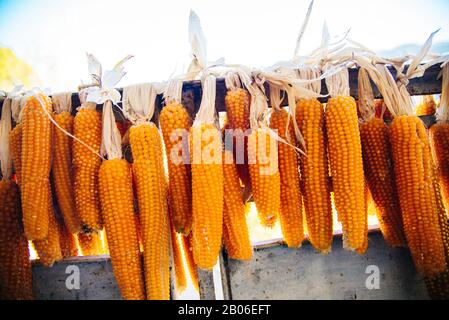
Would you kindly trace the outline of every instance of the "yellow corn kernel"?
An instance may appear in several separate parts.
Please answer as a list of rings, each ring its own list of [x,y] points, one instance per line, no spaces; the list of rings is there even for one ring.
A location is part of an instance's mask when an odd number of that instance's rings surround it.
[[[302,244],[304,238],[302,204],[302,197],[300,189],[300,181],[298,156],[294,148],[284,143],[279,143],[278,148],[279,168],[281,185],[280,186],[281,195],[280,218],[280,223],[284,239],[289,248],[299,248]],[[277,130],[279,137],[296,147],[296,142],[293,124],[292,120],[286,110],[283,109],[272,112],[270,120],[270,128]]]
[[[445,123],[438,123],[430,127],[429,131],[433,157],[437,168],[437,173],[441,187],[445,207],[449,209],[449,150],[447,147],[449,144],[449,124]]]
[[[98,173],[101,163],[101,159],[84,145],[75,140],[73,144],[74,184],[76,208],[84,230],[86,232],[90,232],[94,230],[102,230],[102,224],[100,212],[98,190]],[[101,133],[102,127],[101,114],[94,109],[84,108],[79,110],[74,119],[74,135],[93,149],[99,152],[101,143]]]
[[[398,196],[395,183],[394,170],[392,162],[390,138],[389,128],[382,119],[375,118],[359,126],[362,145],[365,177],[373,200],[375,205],[377,215],[381,230],[385,240],[391,247],[405,247],[407,245],[404,232]]]
[[[49,206],[51,203],[51,195],[49,179],[51,164],[52,142],[52,128],[51,123],[44,109],[51,114],[52,106],[50,98],[40,94],[37,96],[32,96],[27,99],[23,111],[22,143],[21,162],[21,195],[24,227],[26,237],[31,240],[43,239],[47,237],[49,224]],[[40,100],[44,105],[41,107]]]
[[[222,156],[220,132],[213,124],[204,124],[199,127],[192,127],[190,131],[192,183],[193,233],[193,253],[195,262],[197,266],[203,269],[212,269],[217,261],[221,245],[223,221],[223,168],[221,162]],[[211,160],[202,158],[206,154],[206,150],[210,151]],[[196,160],[197,156],[201,156],[200,160]],[[216,154],[218,148],[220,155]]]
[[[359,253],[364,253],[367,242],[368,219],[365,201],[365,187],[361,143],[358,125],[357,107],[354,98],[347,96],[339,96],[328,101],[325,113],[331,174],[332,178],[335,204],[339,219],[342,222],[344,247],[349,250],[353,250]]]
[[[262,225],[266,227],[273,227],[277,220],[280,209],[280,176],[278,168],[278,159],[277,144],[274,151],[271,147],[274,141],[272,136],[268,133],[268,129],[254,129],[250,135],[248,141],[249,167],[254,201],[258,212],[259,219]]]
[[[32,274],[31,263],[29,257],[28,242],[24,235],[24,232],[20,222],[20,195],[18,187],[13,181],[4,179],[0,181],[0,300],[26,300],[33,299],[32,282]]]
[[[22,124],[18,123],[16,126],[10,133],[9,139],[11,158],[12,160],[17,183],[20,185],[21,181],[21,169],[22,135]]]
[[[107,160],[102,162],[99,173],[99,190],[102,212],[102,216],[105,226],[113,270],[116,279],[122,295],[124,299],[131,300],[145,300],[145,293],[143,275],[135,219],[130,167],[126,160],[120,159]]]
[[[185,162],[175,163],[172,159],[172,154],[179,156],[183,155],[181,150],[188,151],[188,145],[183,146],[183,132],[185,139],[192,124],[191,118],[183,105],[174,102],[168,104],[162,109],[159,119],[164,141],[168,164],[169,178],[169,204],[171,213],[176,231],[182,233],[187,234],[190,232],[192,223],[192,208],[191,177],[190,166]],[[188,160],[188,155],[185,155]]]
[[[302,178],[301,185],[303,197],[305,219],[307,227],[308,238],[313,246],[318,252],[326,254],[331,251],[333,236],[332,208],[328,178],[328,164],[323,105],[316,99],[302,100],[298,101],[296,108],[296,119],[305,143],[305,149],[306,155],[300,157],[301,176]]]
[[[79,219],[76,209],[73,186],[72,149],[72,139],[62,131],[58,129],[59,130],[55,130],[54,139],[54,157],[52,165],[52,169],[53,179],[57,201],[63,217],[65,224],[70,232],[75,234],[79,232],[81,228],[81,222]],[[54,116],[54,120],[61,127],[69,133],[73,133],[73,116],[68,112],[63,112]]]
[[[252,257],[252,248],[250,242],[248,228],[246,220],[246,216],[245,205],[242,198],[242,191],[236,165],[233,163],[226,163],[225,159],[227,158],[232,159],[232,151],[224,151],[223,162],[224,194],[225,194],[223,216],[223,238],[225,247],[230,258],[240,260],[250,260]]]
[[[153,122],[130,127],[130,143],[133,156],[133,171],[136,187],[137,199],[142,236],[147,299],[154,300],[170,300],[170,275],[169,266],[170,260],[169,255],[170,231],[167,201],[167,192],[163,162],[162,140],[158,129]]]
[[[443,241],[439,223],[438,195],[435,189],[436,170],[432,159],[428,134],[421,120],[414,116],[400,116],[395,118],[391,126],[391,138],[396,182],[406,237],[417,271],[429,277],[445,271],[446,265]]]
[[[90,233],[79,232],[77,236],[80,249],[82,255],[85,256],[94,256],[101,255],[103,250],[101,240],[99,233],[100,232],[94,231]]]

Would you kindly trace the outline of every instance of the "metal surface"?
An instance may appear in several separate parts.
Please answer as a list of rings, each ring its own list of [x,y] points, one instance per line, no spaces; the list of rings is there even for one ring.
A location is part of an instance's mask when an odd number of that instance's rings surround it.
[[[407,249],[394,249],[387,247],[382,237],[378,232],[369,235],[369,248],[367,254],[362,256],[343,250],[340,238],[335,237],[332,254],[325,256],[316,253],[309,243],[305,244],[301,249],[292,250],[282,246],[278,246],[256,250],[251,262],[228,261],[230,287],[232,292],[232,298],[236,300],[247,299],[343,299],[349,300],[382,299],[428,299],[427,291],[421,277],[416,272]],[[377,266],[380,272],[380,290],[367,290],[365,283],[370,274],[365,273],[367,268],[372,265]]]

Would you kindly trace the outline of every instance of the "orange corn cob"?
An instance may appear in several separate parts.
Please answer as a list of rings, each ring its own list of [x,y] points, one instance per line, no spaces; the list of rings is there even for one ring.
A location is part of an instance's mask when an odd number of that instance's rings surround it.
[[[310,241],[314,248],[321,253],[330,253],[333,237],[333,228],[332,209],[328,179],[328,165],[324,118],[324,109],[322,104],[317,99],[303,100],[298,101],[296,109],[296,119],[305,143],[305,149],[306,155],[300,157],[300,162],[302,181],[302,190],[304,206],[305,219],[307,227],[307,233]]]
[[[139,300],[145,299],[145,292],[141,261],[137,236],[137,230],[134,215],[134,209],[130,167],[126,160],[121,159],[105,160],[101,165],[99,173],[99,189],[103,220],[104,220],[107,237],[114,274],[122,295],[124,299]]]
[[[432,95],[426,95],[428,96],[424,96],[422,101],[416,108],[416,115],[419,116],[425,116],[434,115],[436,112],[437,108],[437,104],[434,99]]]
[[[65,259],[66,258],[78,256],[78,251],[76,239],[76,235],[71,233],[64,224],[65,223],[61,220],[63,219],[58,219],[60,245],[62,257]]]
[[[60,130],[56,129],[54,137],[54,157],[52,167],[53,178],[57,201],[65,223],[70,233],[76,234],[80,231],[81,225],[76,209],[73,186],[72,163],[72,141],[70,137]],[[63,112],[54,116],[54,121],[65,130],[71,134],[73,131],[73,116],[68,112]]]
[[[437,173],[441,187],[445,207],[449,209],[449,150],[447,147],[449,144],[449,123],[438,123],[429,128],[430,139],[433,155],[434,160],[437,168]]]
[[[80,249],[82,255],[85,256],[94,256],[101,255],[103,250],[101,240],[99,233],[100,232],[94,231],[90,233],[79,232],[77,236]]]
[[[417,271],[427,276],[432,276],[444,271],[446,267],[445,255],[441,232],[438,219],[439,213],[437,194],[435,190],[436,172],[432,159],[428,134],[422,122],[418,117],[410,116],[400,116],[395,118],[391,126],[391,138],[396,182],[406,237]]]
[[[173,226],[171,226],[171,239],[173,256],[173,260],[175,279],[175,286],[178,292],[184,292],[187,287],[187,282],[186,271],[184,267],[182,255],[182,244]]]
[[[223,215],[223,167],[221,163],[221,138],[219,130],[213,125],[204,124],[199,127],[192,127],[190,131],[191,148],[192,192],[193,224],[192,228],[193,236],[193,251],[195,263],[202,269],[212,269],[217,261],[221,245],[222,237]],[[203,152],[212,147],[219,147],[211,149],[212,159],[216,160],[217,156],[215,153],[219,148],[219,161],[208,161],[203,158]],[[197,164],[195,158],[198,156],[201,156]]]
[[[85,232],[89,232],[102,229],[98,192],[98,173],[101,163],[101,159],[85,146],[75,140],[73,144],[74,184],[76,208],[84,230]],[[73,131],[75,136],[95,150],[99,152],[101,143],[101,114],[94,109],[87,108],[83,108],[75,115]]]
[[[187,234],[191,231],[192,217],[191,178],[190,166],[186,162],[174,163],[172,156],[172,152],[176,155],[181,156],[181,150],[185,153],[188,149],[188,145],[183,145],[183,131],[185,139],[192,124],[190,117],[183,105],[174,102],[168,104],[162,109],[159,119],[164,141],[168,164],[169,178],[169,204],[171,213],[176,231],[182,233]],[[188,160],[189,155],[183,154]]]
[[[329,99],[326,109],[326,123],[331,174],[332,178],[335,203],[339,218],[342,223],[344,247],[350,250],[354,250],[361,254],[365,252],[368,234],[367,233],[367,213],[365,204],[364,185],[364,176],[361,143],[358,125],[357,108],[355,101],[351,96],[340,96],[338,97]]]
[[[49,206],[51,203],[51,195],[49,179],[51,163],[52,141],[52,128],[50,120],[43,108],[47,110],[48,114],[52,112],[52,104],[50,98],[40,94],[37,96],[32,96],[27,99],[23,111],[22,143],[21,162],[21,195],[23,215],[23,220],[26,237],[31,240],[43,239],[47,237],[49,225]],[[39,101],[43,102],[44,106],[41,106]]]
[[[144,260],[144,269],[146,285],[147,298],[151,300],[170,300],[170,295],[169,256],[170,230],[167,203],[166,185],[162,149],[162,140],[157,127],[152,122],[140,125],[131,127],[130,132],[130,143],[134,160],[133,167],[133,171],[135,180],[140,222],[142,231]]]
[[[262,225],[266,227],[273,227],[278,217],[280,209],[280,174],[278,168],[278,158],[277,147],[273,153],[270,147],[274,138],[270,136],[267,129],[254,129],[248,139],[249,169],[254,200],[258,213],[259,219]]]
[[[365,175],[372,198],[374,202],[378,219],[382,233],[387,243],[393,247],[403,247],[407,246],[404,232],[398,196],[395,183],[394,171],[392,160],[389,128],[382,119],[375,118],[361,125],[360,130],[362,145]]]
[[[284,143],[279,143],[278,148],[279,168],[281,184],[281,194],[280,223],[284,239],[289,248],[297,248],[301,246],[304,238],[302,204],[302,196],[300,190],[300,181],[298,156],[294,148]],[[295,146],[295,135],[292,121],[287,111],[283,109],[272,112],[270,120],[270,127],[277,130],[279,137],[286,141],[291,141],[292,146]]]
[[[28,242],[24,235],[23,229],[20,222],[20,194],[17,185],[12,181],[4,179],[0,181],[0,300],[24,300],[33,299],[32,282],[32,274],[31,263],[29,257]]]
[[[195,263],[193,253],[193,249],[192,240],[193,236],[192,233],[187,236],[183,235],[180,236],[183,250],[189,274],[191,278],[192,282],[194,286],[197,291],[199,290],[198,273],[197,266]]]
[[[22,124],[18,123],[16,126],[10,133],[9,139],[10,147],[11,158],[12,160],[17,182],[20,186],[21,180],[21,169],[22,135]]]
[[[242,198],[242,191],[236,165],[233,163],[226,163],[226,158],[232,159],[232,151],[224,151],[223,162],[224,192],[225,196],[224,201],[223,220],[223,238],[225,247],[230,258],[240,260],[250,260],[252,257],[252,248],[250,242],[248,228],[246,218],[245,205]]]

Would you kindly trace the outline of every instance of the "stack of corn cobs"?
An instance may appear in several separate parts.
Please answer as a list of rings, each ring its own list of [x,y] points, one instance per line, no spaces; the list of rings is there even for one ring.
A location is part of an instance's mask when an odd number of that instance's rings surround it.
[[[409,106],[406,81],[417,75],[411,69],[419,65],[420,57],[414,58],[408,71],[392,62],[402,76],[395,80],[384,64],[374,64],[369,55],[351,56],[334,64],[302,66],[295,75],[287,71],[248,71],[243,68],[202,72],[203,99],[196,115],[181,102],[182,79],[171,80],[165,87],[137,86],[125,88],[121,110],[127,120],[116,121],[111,105],[117,103],[109,89],[87,90],[80,91],[81,106],[71,106],[71,95],[48,95],[34,92],[26,96],[5,98],[2,113],[2,137],[8,135],[7,143],[2,143],[2,177],[0,188],[0,298],[27,299],[32,298],[31,273],[27,240],[31,241],[42,264],[49,266],[64,258],[77,255],[79,246],[83,255],[110,254],[117,282],[125,299],[170,299],[170,254],[172,258],[176,286],[182,290],[187,286],[188,274],[197,287],[197,268],[209,270],[216,265],[222,246],[231,259],[251,260],[252,252],[246,220],[248,195],[252,195],[262,225],[271,228],[279,221],[287,246],[298,249],[306,238],[322,254],[330,253],[333,239],[333,203],[343,228],[343,245],[347,249],[363,255],[368,248],[368,200],[374,202],[381,230],[387,243],[394,247],[409,247],[417,270],[425,277],[431,298],[449,298],[449,225],[445,207],[449,202],[449,67],[444,65],[442,96],[436,117],[438,122],[428,130]],[[225,99],[227,116],[224,125],[219,127],[215,109],[216,76],[224,76],[228,90]],[[359,101],[350,96],[348,71],[354,64],[359,66]],[[322,79],[326,80],[330,97],[325,105],[319,101]],[[383,101],[374,100],[370,79],[374,82],[383,96]],[[156,95],[164,93],[163,107],[157,113]],[[286,95],[289,107],[283,108],[280,102]],[[94,96],[104,97],[109,95],[111,100],[96,101]],[[10,132],[7,123],[12,117],[15,125]],[[104,103],[103,115],[96,106],[98,102]],[[132,154],[124,157],[121,150],[130,150]]]

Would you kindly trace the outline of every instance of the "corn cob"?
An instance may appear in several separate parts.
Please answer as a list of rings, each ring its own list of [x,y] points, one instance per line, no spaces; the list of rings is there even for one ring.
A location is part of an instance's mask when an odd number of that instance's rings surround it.
[[[76,239],[76,235],[72,234],[67,228],[64,224],[63,221],[58,220],[59,232],[59,236],[61,252],[63,258],[66,258],[78,256],[78,251]]]
[[[407,246],[404,232],[398,196],[395,183],[394,170],[391,160],[391,149],[389,129],[382,119],[374,118],[364,123],[360,126],[360,133],[362,144],[365,177],[373,200],[375,204],[376,212],[382,233],[387,243],[393,247],[403,247]]]
[[[23,229],[20,222],[20,194],[17,185],[12,181],[4,179],[0,181],[0,300],[6,300],[33,299],[32,284],[32,276],[31,263],[29,257],[28,242],[24,235]]]
[[[102,225],[98,196],[98,173],[101,163],[101,159],[84,145],[75,140],[73,144],[74,183],[76,209],[85,232],[90,232],[93,230],[102,230]],[[92,109],[87,107],[80,109],[75,117],[73,130],[75,136],[95,150],[99,152],[101,141],[101,116],[92,105]]]
[[[325,132],[324,123],[324,109],[321,103],[317,99],[302,100],[297,101],[296,112],[296,119],[300,130],[303,136],[305,144],[306,156],[300,157],[300,163],[302,180],[301,184],[304,204],[304,210],[308,236],[311,243],[318,252],[323,253],[327,253],[331,250],[333,230],[332,209],[328,179],[328,164]]]
[[[18,123],[16,126],[10,133],[9,140],[10,138],[10,151],[17,182],[20,186],[21,180],[21,155],[22,149],[21,151],[22,145],[22,124]]]
[[[53,180],[56,193],[56,196],[65,224],[70,232],[75,234],[79,232],[81,227],[81,223],[77,214],[74,196],[72,172],[72,139],[61,130],[55,130],[54,141],[54,157],[52,166]],[[54,119],[57,124],[69,133],[73,133],[73,116],[68,112],[63,112],[54,116]]]
[[[250,135],[248,141],[249,167],[254,200],[258,213],[259,219],[262,225],[266,227],[273,227],[277,220],[280,209],[280,174],[278,168],[278,158],[277,149],[273,152],[269,146],[273,143],[272,138],[266,129],[254,129]]]
[[[40,94],[37,96],[32,96],[27,99],[23,111],[22,145],[21,160],[21,195],[23,215],[23,220],[26,237],[30,240],[46,239],[49,226],[49,216],[51,201],[51,196],[49,179],[51,163],[52,135],[52,128],[50,120],[43,108],[49,113],[51,113],[52,105],[50,98]],[[41,100],[44,105],[40,105]]]
[[[134,216],[134,210],[130,168],[126,160],[120,159],[105,160],[101,165],[99,173],[99,190],[102,213],[106,231],[114,274],[124,299],[145,299],[145,292],[138,241],[137,236],[137,231]]]
[[[187,282],[186,271],[184,267],[183,259],[182,254],[182,244],[173,226],[171,226],[171,240],[173,256],[173,260],[175,279],[175,286],[178,292],[184,292],[187,287]]]
[[[428,96],[424,96],[422,101],[416,108],[416,115],[419,116],[428,116],[433,115],[435,114],[437,109],[437,105],[432,95],[426,95]]]
[[[192,217],[191,178],[190,165],[184,164],[188,162],[175,163],[172,158],[171,153],[177,151],[180,145],[185,152],[189,147],[182,145],[183,139],[180,134],[187,133],[192,124],[190,117],[183,105],[173,102],[166,105],[161,111],[159,120],[163,136],[168,163],[169,179],[169,201],[170,211],[172,215],[175,228],[177,232],[187,234],[191,231]],[[180,152],[174,154],[179,156]]]
[[[134,160],[133,167],[133,171],[136,184],[137,198],[140,222],[142,230],[144,261],[144,269],[146,285],[147,298],[153,300],[170,300],[169,256],[170,230],[167,204],[166,185],[162,151],[162,141],[157,127],[152,123],[147,123],[131,127],[130,132],[130,143]]]
[[[441,187],[445,207],[449,209],[449,150],[446,148],[449,144],[449,124],[444,122],[433,125],[429,130],[430,138],[433,156],[437,169],[438,176]]]
[[[192,183],[193,233],[193,253],[195,262],[201,269],[212,269],[217,261],[221,245],[223,220],[223,167],[221,163],[221,140],[220,133],[216,127],[212,124],[203,124],[197,127],[192,127],[190,131]],[[209,162],[203,158],[205,151],[212,147],[211,151],[213,160]],[[219,161],[213,161],[218,157],[215,153],[219,148]],[[197,162],[195,158],[200,154],[201,160]]]
[[[191,280],[194,286],[197,291],[199,290],[198,273],[197,265],[195,263],[193,253],[193,249],[192,240],[193,236],[191,232],[188,236],[184,235],[180,235],[181,242],[184,254],[186,261],[186,263]]]
[[[33,244],[37,253],[39,257],[39,262],[43,265],[47,267],[51,267],[54,263],[62,259],[62,255],[60,243],[60,234],[58,222],[52,207],[49,213],[48,212],[49,218],[48,234],[45,239],[39,240],[33,240]]]
[[[81,253],[84,256],[94,256],[101,255],[103,250],[101,240],[99,233],[100,232],[94,231],[90,233],[79,232],[77,235],[79,246]]]
[[[420,119],[414,116],[400,116],[395,118],[391,126],[391,138],[396,181],[406,238],[416,267],[418,271],[429,277],[444,271],[446,266],[443,241],[438,219],[439,212],[437,194],[434,186],[436,174],[431,154],[429,139],[426,129]]]
[[[357,108],[355,101],[351,96],[339,96],[329,100],[326,109],[326,123],[331,174],[333,183],[334,195],[336,209],[343,228],[343,239],[345,248],[363,254],[367,240],[367,213],[365,204],[364,185],[364,176],[361,144],[358,125]]]
[[[236,165],[233,163],[226,163],[225,159],[228,157],[232,158],[232,151],[224,151],[223,162],[224,194],[226,195],[224,199],[223,222],[223,238],[225,247],[230,258],[240,260],[250,260],[252,257],[252,250],[250,242],[246,217],[245,206],[242,197],[241,187]]]
[[[293,147],[281,142],[278,146],[279,170],[281,183],[280,188],[281,194],[280,219],[280,223],[284,239],[289,248],[297,248],[301,246],[304,238],[302,204],[302,196],[300,190],[300,181],[298,157]],[[296,145],[293,124],[286,110],[281,109],[273,112],[270,119],[270,127],[277,130],[279,137],[286,141],[291,141],[292,145]]]

